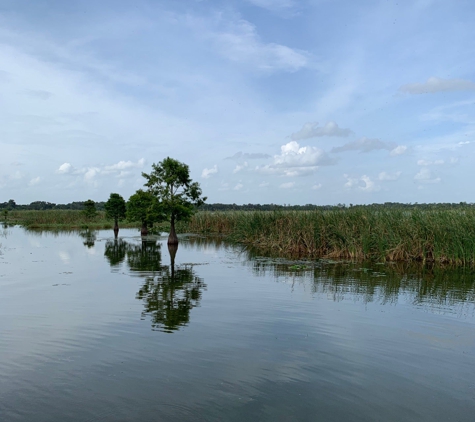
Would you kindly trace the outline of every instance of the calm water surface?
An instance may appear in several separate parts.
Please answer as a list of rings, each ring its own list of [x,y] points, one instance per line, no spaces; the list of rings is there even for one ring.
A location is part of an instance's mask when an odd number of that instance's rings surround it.
[[[474,421],[475,413],[475,275],[471,270],[459,271],[323,262],[294,262],[258,257],[220,243],[192,236],[182,238],[178,251],[168,251],[165,237],[150,237],[143,243],[135,230],[122,230],[116,242],[111,231],[68,233],[28,232],[16,227],[0,230],[0,421],[404,421]]]

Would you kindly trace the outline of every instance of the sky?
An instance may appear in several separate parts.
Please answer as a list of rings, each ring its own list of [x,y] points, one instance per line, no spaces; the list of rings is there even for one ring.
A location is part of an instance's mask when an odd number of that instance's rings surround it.
[[[475,202],[475,41],[475,3],[471,0],[179,0],[94,0],[0,0],[0,203],[12,199],[23,205],[38,200],[60,203],[90,199],[103,202],[114,191],[126,199],[146,182],[141,174],[168,156],[189,164],[192,179],[199,182],[210,203],[338,204],[453,202]]]

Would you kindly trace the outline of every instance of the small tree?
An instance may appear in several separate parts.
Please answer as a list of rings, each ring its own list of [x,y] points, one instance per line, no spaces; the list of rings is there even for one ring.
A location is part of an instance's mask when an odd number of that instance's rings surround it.
[[[164,220],[164,217],[161,211],[156,197],[149,192],[139,189],[136,193],[131,196],[127,204],[127,219],[130,221],[141,221],[141,235],[148,235],[148,227],[152,226],[154,222],[159,222]]]
[[[114,232],[117,237],[119,230],[118,221],[123,220],[126,216],[126,203],[123,197],[116,193],[111,193],[109,199],[104,205],[106,212],[106,218],[114,220]]]
[[[182,220],[186,220],[190,218],[197,207],[203,204],[207,197],[202,197],[202,192],[198,183],[191,180],[188,165],[168,157],[157,164],[152,164],[152,171],[150,174],[142,173],[142,176],[148,181],[144,184],[148,189],[159,201],[162,211],[170,222],[170,232],[168,240],[168,244],[178,244],[178,240],[175,229],[175,222]]]
[[[92,200],[88,200],[84,202],[84,206],[83,213],[87,221],[89,221],[96,217],[97,213],[96,207],[95,206],[95,202]]]

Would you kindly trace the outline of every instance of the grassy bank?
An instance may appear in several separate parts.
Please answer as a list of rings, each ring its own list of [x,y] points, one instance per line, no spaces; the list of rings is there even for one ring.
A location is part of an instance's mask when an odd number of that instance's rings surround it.
[[[197,213],[186,226],[182,226],[180,230],[198,233],[223,234],[230,240],[283,256],[306,258],[339,258],[357,260],[370,259],[380,261],[416,261],[471,265],[475,264],[475,210],[469,208],[462,210],[436,210],[424,211],[418,210],[378,209],[354,207],[328,211],[203,212]]]
[[[75,229],[87,227],[93,229],[112,229],[113,225],[113,221],[105,219],[105,212],[98,211],[97,216],[91,219],[87,219],[82,211],[74,210],[46,210],[40,211],[28,210],[14,211],[8,212],[7,222],[13,224],[19,224],[28,228],[40,228],[63,229]],[[131,223],[123,222],[118,225],[121,227],[137,227],[139,223]]]

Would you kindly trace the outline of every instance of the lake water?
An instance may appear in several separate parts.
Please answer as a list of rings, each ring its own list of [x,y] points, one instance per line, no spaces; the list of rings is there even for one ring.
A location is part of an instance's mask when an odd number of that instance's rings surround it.
[[[296,262],[260,257],[223,243],[192,236],[182,238],[172,266],[165,237],[150,237],[143,243],[137,231],[122,229],[116,242],[111,231],[58,233],[29,232],[17,227],[0,230],[0,421],[444,421],[473,421],[475,417],[475,276],[472,270],[447,270],[381,265],[322,262]]]

